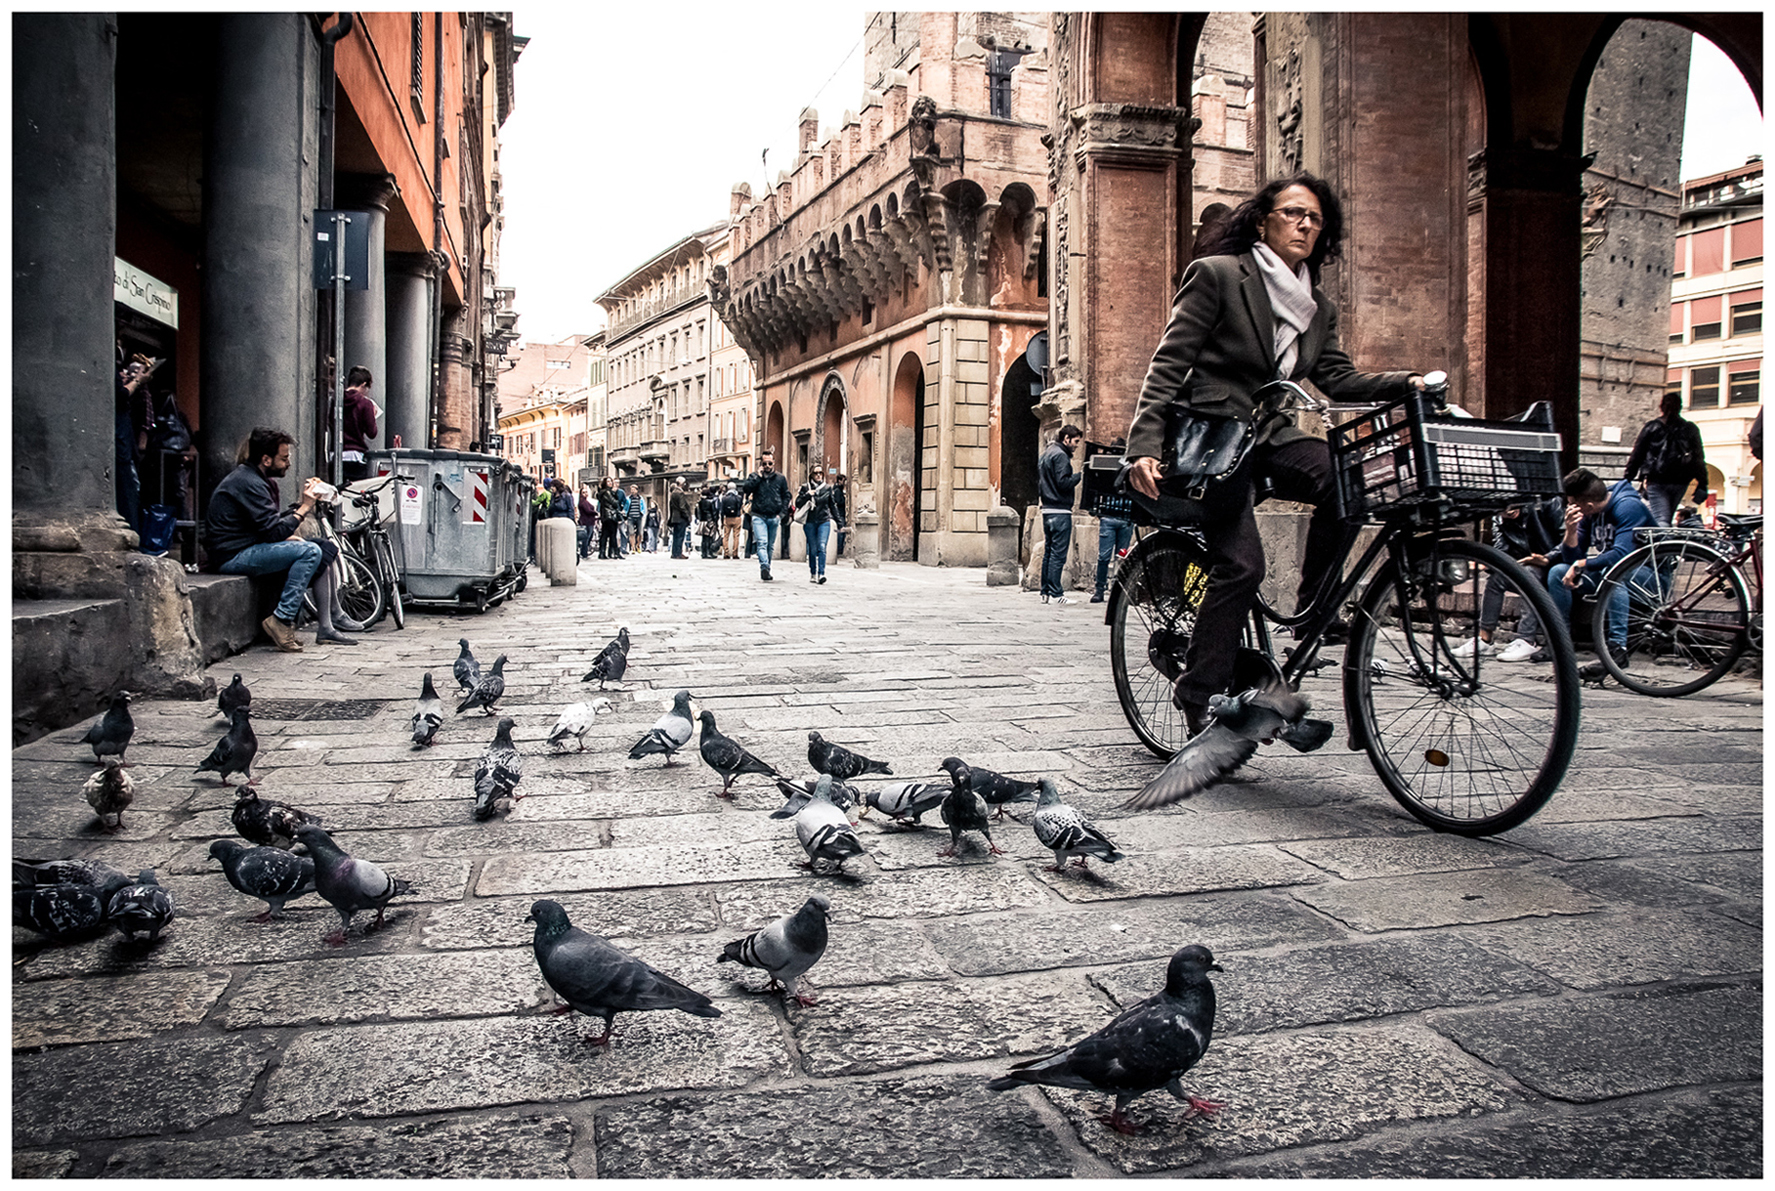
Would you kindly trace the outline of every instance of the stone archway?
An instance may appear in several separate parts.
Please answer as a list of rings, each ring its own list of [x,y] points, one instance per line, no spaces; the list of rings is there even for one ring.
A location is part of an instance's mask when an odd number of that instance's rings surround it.
[[[916,561],[921,502],[921,467],[924,409],[924,363],[914,352],[903,354],[894,375],[887,440],[881,469],[885,492],[883,519],[884,557],[890,561]]]
[[[825,465],[830,475],[845,472],[849,455],[846,430],[848,407],[844,383],[838,375],[832,374],[826,378],[816,403],[813,443],[809,463],[817,461]]]

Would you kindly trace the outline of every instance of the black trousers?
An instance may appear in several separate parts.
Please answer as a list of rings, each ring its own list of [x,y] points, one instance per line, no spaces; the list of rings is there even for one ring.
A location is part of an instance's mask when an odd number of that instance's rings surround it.
[[[1177,693],[1187,702],[1205,704],[1211,694],[1227,693],[1244,627],[1267,571],[1254,511],[1254,483],[1258,476],[1268,476],[1274,497],[1314,505],[1297,592],[1297,607],[1304,605],[1335,558],[1342,534],[1335,507],[1332,466],[1328,444],[1322,439],[1305,439],[1274,448],[1265,443],[1255,446],[1238,473],[1208,493],[1201,526],[1207,541],[1210,564],[1208,584],[1198,612]]]

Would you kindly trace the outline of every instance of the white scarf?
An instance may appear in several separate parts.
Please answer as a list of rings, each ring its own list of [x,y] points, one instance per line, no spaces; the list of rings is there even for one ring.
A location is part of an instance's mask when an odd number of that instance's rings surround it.
[[[1278,377],[1285,379],[1291,376],[1298,358],[1298,338],[1309,326],[1317,311],[1317,303],[1313,297],[1310,276],[1304,261],[1291,273],[1277,254],[1260,240],[1253,248],[1253,254],[1265,284],[1275,321],[1274,348],[1278,363]]]

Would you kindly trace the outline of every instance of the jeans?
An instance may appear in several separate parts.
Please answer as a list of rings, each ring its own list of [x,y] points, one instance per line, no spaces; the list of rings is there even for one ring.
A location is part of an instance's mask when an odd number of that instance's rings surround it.
[[[657,552],[659,541],[659,526],[649,524],[644,531],[644,551],[649,552]]]
[[[617,523],[612,520],[601,519],[599,534],[599,558],[604,559],[611,559],[619,557],[616,544],[617,532]]]
[[[689,527],[687,523],[671,524],[671,557],[676,558],[685,558],[684,549]]]
[[[1570,564],[1560,563],[1551,567],[1547,578],[1548,588],[1557,610],[1569,626],[1576,594],[1594,595],[1607,570],[1593,571],[1588,565],[1582,570],[1575,590],[1566,588],[1563,579],[1570,569]],[[1609,646],[1616,649],[1625,649],[1630,587],[1648,588],[1657,580],[1649,567],[1641,567],[1634,574],[1631,583],[1617,586],[1609,602],[1606,632]]]
[[[273,574],[289,570],[275,613],[279,620],[293,624],[300,609],[303,592],[309,587],[323,558],[323,552],[319,544],[304,540],[286,540],[251,545],[238,553],[221,566],[219,573],[237,575],[260,575]]]
[[[1051,513],[1043,512],[1045,540],[1041,587],[1042,594],[1047,597],[1059,597],[1063,594],[1062,575],[1070,545],[1072,529],[1072,517],[1070,513]]]
[[[1647,480],[1644,497],[1652,515],[1653,524],[1666,527],[1673,523],[1674,513],[1689,485],[1689,480],[1678,484],[1667,484]]]
[[[816,524],[810,521],[803,524],[805,534],[810,575],[819,578],[825,574],[826,552],[832,529],[832,522],[828,519]]]
[[[577,527],[577,537],[578,555],[581,560],[585,559],[588,554],[593,531],[593,526],[582,524]]]
[[[1133,527],[1132,522],[1124,518],[1105,516],[1100,521],[1097,567],[1095,581],[1094,594],[1101,595],[1105,593],[1110,559],[1115,553],[1128,548],[1132,540]]]
[[[769,575],[771,568],[771,560],[774,555],[779,522],[777,518],[754,515],[751,519],[753,540],[757,553],[762,574]]]
[[[1506,587],[1495,571],[1488,571],[1482,600],[1478,628],[1488,634],[1494,631],[1499,623]],[[1534,608],[1525,601],[1516,629],[1516,636],[1535,642],[1539,638],[1540,626]],[[1534,580],[1545,583],[1546,575],[1543,568],[1524,565]]]

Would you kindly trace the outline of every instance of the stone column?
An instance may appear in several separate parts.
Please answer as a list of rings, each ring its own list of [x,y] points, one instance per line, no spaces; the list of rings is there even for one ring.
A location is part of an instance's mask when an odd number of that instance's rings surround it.
[[[406,448],[429,449],[433,340],[436,334],[431,320],[434,267],[428,254],[397,253],[388,255],[386,381],[378,378],[378,389],[384,396],[383,442],[390,443],[397,434]]]
[[[360,179],[356,185],[341,186],[341,205],[369,215],[368,288],[345,291],[344,338],[337,359],[343,370],[360,365],[370,370],[375,384],[371,394],[384,409],[384,415],[378,419],[378,433],[368,439],[371,451],[387,443],[389,414],[392,406],[388,359],[389,294],[387,281],[386,246],[387,205],[392,192],[387,177]]]

